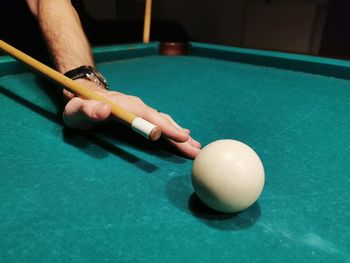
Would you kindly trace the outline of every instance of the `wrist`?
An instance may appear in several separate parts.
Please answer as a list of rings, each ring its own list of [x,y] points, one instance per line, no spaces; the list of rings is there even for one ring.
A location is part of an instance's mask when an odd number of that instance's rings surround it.
[[[91,90],[99,92],[102,92],[107,91],[104,87],[97,83],[84,78],[79,78],[81,79],[75,79],[74,81],[78,83],[79,85],[83,86],[88,89]]]
[[[80,85],[90,90],[98,93],[102,95],[102,94],[107,92],[109,91],[105,89],[100,85],[90,81],[90,80],[82,78],[83,79],[77,79],[73,81],[77,82]],[[77,95],[65,89],[63,89],[63,96],[64,100],[66,103],[71,99]]]
[[[85,79],[90,81],[101,86],[103,88],[108,90],[108,84],[106,80],[102,74],[93,67],[91,66],[86,66],[84,65],[77,68],[67,71],[64,75],[74,80],[81,79]]]

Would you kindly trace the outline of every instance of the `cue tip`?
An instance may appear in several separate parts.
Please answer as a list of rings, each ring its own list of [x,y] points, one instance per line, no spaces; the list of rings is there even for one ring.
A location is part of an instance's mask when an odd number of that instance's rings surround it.
[[[161,134],[162,133],[160,128],[158,127],[154,127],[156,128],[153,128],[149,135],[149,139],[152,141],[156,141],[160,138]]]
[[[159,139],[161,135],[161,129],[153,124],[147,121],[140,117],[136,117],[132,122],[131,124],[131,128],[136,132],[149,139],[153,141],[155,141]]]

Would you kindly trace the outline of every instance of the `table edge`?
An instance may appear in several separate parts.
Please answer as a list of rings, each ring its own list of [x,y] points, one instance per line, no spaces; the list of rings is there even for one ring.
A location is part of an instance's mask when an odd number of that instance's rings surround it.
[[[237,62],[284,69],[328,76],[345,79],[350,79],[350,61],[330,58],[326,58],[308,55],[261,50],[219,45],[191,42],[190,45],[190,55]],[[140,43],[94,47],[93,51],[96,63],[101,63],[118,60],[154,55],[158,55],[159,43],[157,42],[146,43]],[[11,74],[17,74],[31,71],[31,69],[15,59],[9,56],[0,56],[0,77]]]

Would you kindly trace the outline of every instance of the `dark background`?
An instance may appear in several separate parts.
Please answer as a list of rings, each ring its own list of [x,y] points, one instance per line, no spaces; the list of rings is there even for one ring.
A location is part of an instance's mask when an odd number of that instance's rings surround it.
[[[285,0],[219,0],[215,1],[195,0],[153,0],[153,6],[151,40],[158,41],[194,41],[218,44],[301,53],[349,59],[350,55],[350,0],[301,0],[297,1]],[[79,13],[89,39],[93,46],[137,42],[142,42],[144,0],[74,0],[73,2]],[[24,0],[0,0],[1,18],[0,38],[33,55],[43,53],[46,49],[36,22],[27,8]]]

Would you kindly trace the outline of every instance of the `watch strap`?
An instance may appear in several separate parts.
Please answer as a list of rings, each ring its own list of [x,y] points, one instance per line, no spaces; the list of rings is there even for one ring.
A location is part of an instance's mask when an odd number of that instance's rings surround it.
[[[83,78],[85,77],[87,73],[91,73],[91,70],[89,66],[81,66],[77,68],[76,68],[65,73],[63,74],[66,76],[71,79],[75,80],[76,79]]]
[[[83,78],[87,79],[96,83],[105,89],[109,90],[108,84],[103,75],[94,68],[91,66],[84,66],[84,65],[64,73],[64,75],[74,80],[78,79]]]

